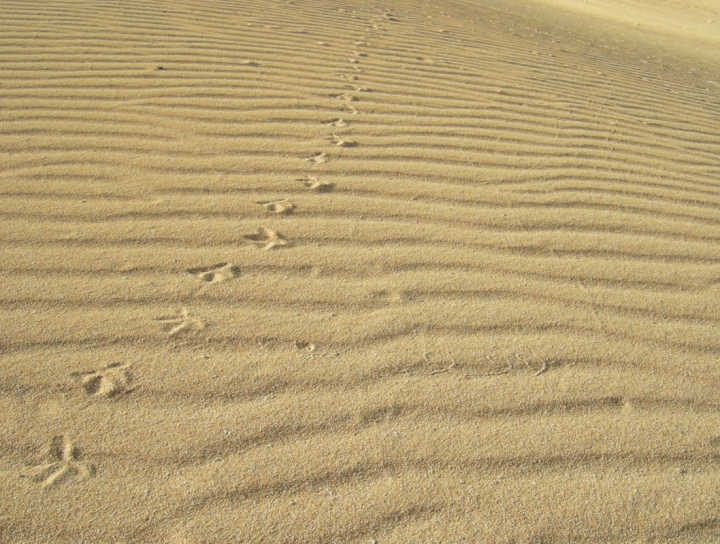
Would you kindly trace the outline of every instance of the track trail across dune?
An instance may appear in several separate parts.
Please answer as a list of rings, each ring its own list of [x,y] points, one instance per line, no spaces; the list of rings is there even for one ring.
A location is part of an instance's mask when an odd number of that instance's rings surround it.
[[[4,0],[0,5],[0,511],[0,542],[497,543],[708,542],[720,536],[720,60],[710,53],[720,35],[720,9],[707,0],[489,1],[174,0],[109,2]]]

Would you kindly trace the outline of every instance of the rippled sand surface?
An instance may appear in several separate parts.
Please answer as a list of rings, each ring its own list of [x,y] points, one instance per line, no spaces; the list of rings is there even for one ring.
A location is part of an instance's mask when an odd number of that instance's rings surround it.
[[[431,0],[53,1],[2,0],[0,15],[0,541],[11,543],[312,543],[699,543],[720,536],[720,6],[714,1]]]

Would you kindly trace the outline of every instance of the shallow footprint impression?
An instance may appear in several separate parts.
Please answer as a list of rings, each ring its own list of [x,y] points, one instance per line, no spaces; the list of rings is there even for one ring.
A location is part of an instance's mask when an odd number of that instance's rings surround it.
[[[191,316],[189,312],[186,308],[182,308],[180,316],[173,318],[155,318],[154,320],[159,323],[170,327],[170,328],[166,336],[171,337],[185,332],[205,330],[205,323],[199,319]]]
[[[99,370],[83,372],[77,372],[69,375],[75,378],[79,378],[82,387],[86,394],[90,396],[108,398],[131,392],[135,389],[131,384],[133,377],[129,369],[131,365],[127,364],[113,363]]]
[[[318,163],[324,163],[328,161],[326,153],[322,152],[320,152],[310,157],[305,158],[306,163],[307,162]]]
[[[331,192],[335,188],[335,184],[333,183],[320,182],[317,177],[311,176],[307,176],[305,177],[296,179],[296,181],[303,184],[307,189],[320,193],[324,193]]]
[[[322,123],[328,126],[332,126],[341,128],[349,126],[347,122],[340,118],[336,118],[329,121]]]
[[[265,250],[275,249],[281,247],[287,246],[288,242],[280,233],[264,227],[260,227],[257,234],[246,235],[245,238]]]
[[[279,200],[277,201],[258,201],[257,204],[262,206],[268,211],[280,215],[286,215],[292,213],[296,207],[295,204],[287,200]]]
[[[91,464],[78,461],[78,450],[65,435],[57,435],[50,440],[45,456],[49,462],[33,467],[25,473],[21,473],[21,477],[28,478],[35,483],[42,483],[43,488],[49,487],[75,476],[82,480],[93,477],[95,473],[95,467]]]
[[[334,145],[340,147],[356,147],[357,143],[354,141],[350,141],[342,139],[336,135],[333,135],[330,139],[330,140],[333,144]]]
[[[240,276],[240,268],[232,263],[223,262],[207,267],[201,267],[188,269],[186,272],[197,276],[200,280],[210,283],[218,283]]]

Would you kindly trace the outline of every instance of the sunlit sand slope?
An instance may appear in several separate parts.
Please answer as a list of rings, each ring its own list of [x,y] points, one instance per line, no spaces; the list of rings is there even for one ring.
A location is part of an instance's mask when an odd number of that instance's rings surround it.
[[[719,12],[710,2],[530,1],[317,0],[108,2],[3,0],[0,4],[0,415],[0,542],[360,542],[706,542],[720,533],[720,59],[708,49],[717,45]]]

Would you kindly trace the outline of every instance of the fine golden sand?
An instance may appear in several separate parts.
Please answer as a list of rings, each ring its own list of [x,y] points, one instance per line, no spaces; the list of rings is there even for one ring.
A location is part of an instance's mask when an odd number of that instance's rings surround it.
[[[159,0],[1,0],[0,16],[0,543],[428,543],[711,542],[720,536],[720,5],[714,0]]]

